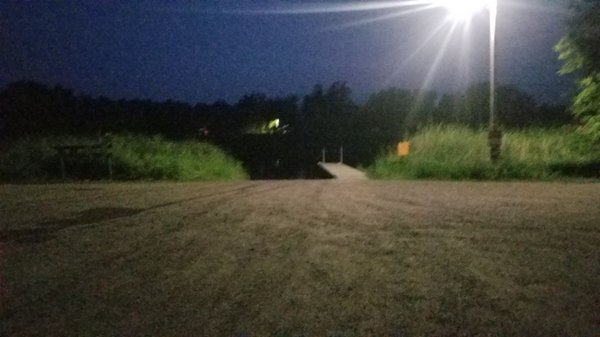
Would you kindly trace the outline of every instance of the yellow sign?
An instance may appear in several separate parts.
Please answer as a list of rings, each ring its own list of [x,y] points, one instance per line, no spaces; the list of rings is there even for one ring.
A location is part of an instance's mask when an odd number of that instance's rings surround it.
[[[398,156],[400,156],[400,157],[409,155],[410,149],[410,143],[408,142],[399,142],[397,148]]]

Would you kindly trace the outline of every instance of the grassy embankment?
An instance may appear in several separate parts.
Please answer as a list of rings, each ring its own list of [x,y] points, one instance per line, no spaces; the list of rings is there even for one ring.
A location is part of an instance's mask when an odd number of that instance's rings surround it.
[[[114,177],[119,180],[163,180],[186,181],[221,180],[239,180],[248,178],[241,164],[213,145],[194,141],[172,142],[157,136],[152,137],[121,135],[111,137],[111,149]],[[57,145],[97,143],[94,139],[77,137],[49,137],[37,139],[22,139],[6,145],[0,153],[0,181],[39,182],[52,181],[60,178],[60,161],[53,146]],[[67,164],[68,179],[104,179],[108,177],[106,164],[101,159],[89,157]]]
[[[579,134],[568,128],[560,129],[538,129],[504,132],[501,159],[495,164],[490,162],[487,141],[487,132],[483,130],[478,131],[459,126],[433,126],[424,129],[411,139],[411,154],[401,159],[392,153],[381,156],[374,164],[367,169],[370,177],[380,179],[415,178],[457,179],[549,179],[567,176],[593,176],[600,171],[600,151],[589,141]]]

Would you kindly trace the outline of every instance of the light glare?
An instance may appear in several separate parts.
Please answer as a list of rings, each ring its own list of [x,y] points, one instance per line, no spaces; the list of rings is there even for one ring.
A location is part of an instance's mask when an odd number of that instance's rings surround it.
[[[436,0],[440,6],[445,7],[448,11],[451,18],[455,21],[469,21],[472,17],[475,14],[483,9],[491,7],[496,0]]]

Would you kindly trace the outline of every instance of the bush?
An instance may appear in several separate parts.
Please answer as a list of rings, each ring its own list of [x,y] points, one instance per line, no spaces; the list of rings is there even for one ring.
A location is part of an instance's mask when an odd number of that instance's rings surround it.
[[[113,170],[115,179],[124,180],[166,180],[185,181],[230,180],[246,179],[247,175],[239,162],[235,160],[213,145],[206,143],[190,141],[176,142],[168,141],[159,136],[149,137],[141,136],[121,135],[111,137]],[[4,149],[0,155],[0,179],[6,181],[20,181],[39,182],[60,178],[60,163],[53,146],[58,145],[95,143],[92,138],[60,137],[50,137],[39,139],[23,139],[4,145]],[[70,178],[107,178],[105,163],[90,159],[69,165],[67,172]]]
[[[568,175],[596,175],[600,161],[600,155],[588,139],[571,129],[533,129],[521,131],[504,132],[501,158],[496,164],[492,163],[489,158],[489,148],[487,144],[487,130],[474,130],[461,126],[447,126],[439,125],[425,128],[411,139],[411,155],[399,159],[395,154],[380,156],[368,170],[371,177],[382,179],[416,178],[457,179],[545,179]]]

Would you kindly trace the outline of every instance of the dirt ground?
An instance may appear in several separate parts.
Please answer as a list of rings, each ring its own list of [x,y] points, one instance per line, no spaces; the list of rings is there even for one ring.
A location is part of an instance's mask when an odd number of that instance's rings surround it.
[[[485,336],[508,335],[547,336],[553,335],[592,336],[600,334],[600,183],[525,183],[337,181],[257,181],[234,183],[75,184],[71,185],[0,186],[0,336],[185,335],[193,336]]]

